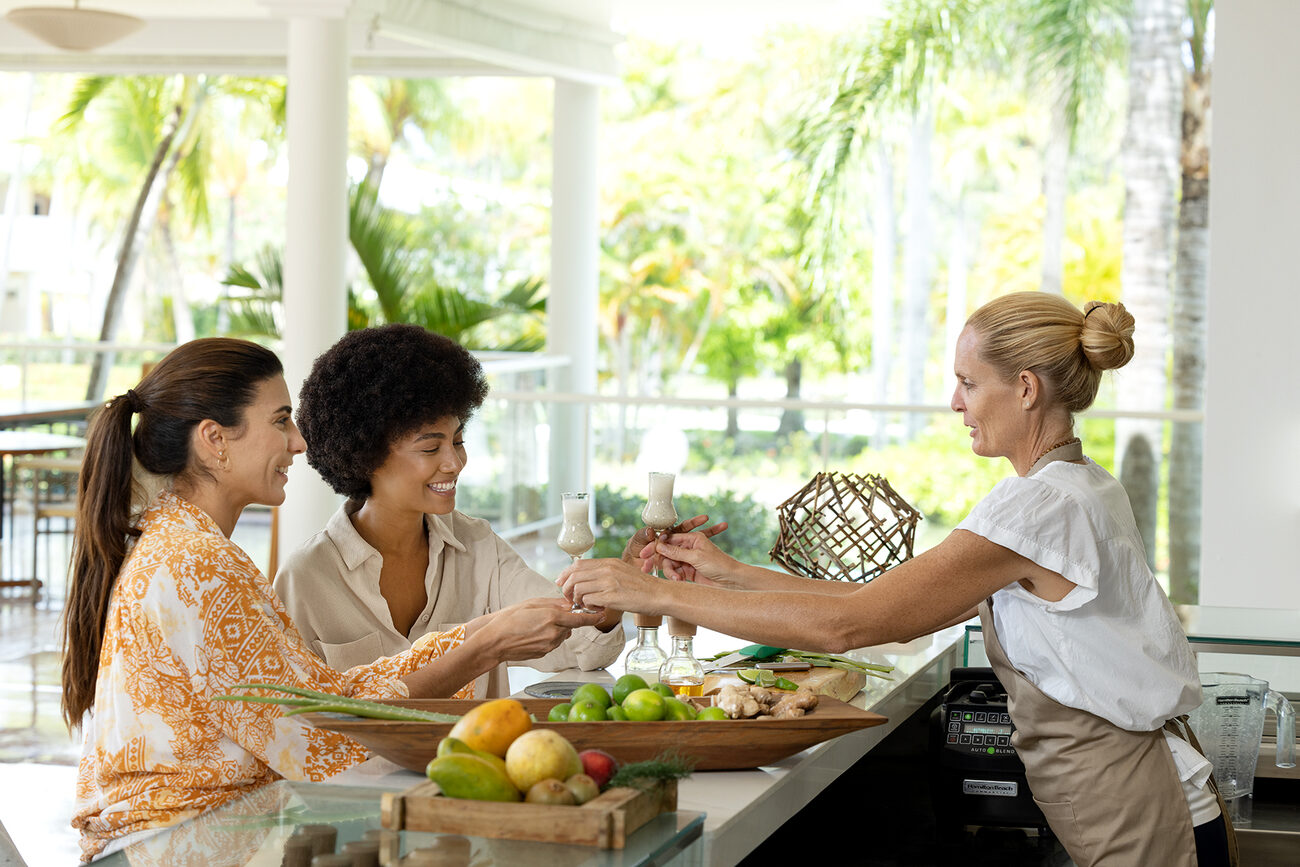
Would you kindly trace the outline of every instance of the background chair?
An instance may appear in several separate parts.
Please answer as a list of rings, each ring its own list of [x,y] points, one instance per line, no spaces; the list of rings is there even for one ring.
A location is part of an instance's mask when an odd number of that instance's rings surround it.
[[[55,564],[49,538],[51,534],[70,534],[75,527],[78,476],[81,465],[81,457],[56,458],[44,457],[21,458],[15,462],[15,478],[28,475],[32,494],[32,567],[31,578],[34,597],[40,590],[41,535],[46,536],[45,557],[48,579],[52,584],[56,574],[62,574],[66,592],[67,559]]]

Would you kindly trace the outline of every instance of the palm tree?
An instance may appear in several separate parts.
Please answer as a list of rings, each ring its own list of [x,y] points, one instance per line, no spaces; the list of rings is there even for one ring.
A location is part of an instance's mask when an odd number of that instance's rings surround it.
[[[449,130],[458,127],[461,121],[440,79],[383,78],[357,79],[352,91],[352,114],[349,126],[353,140],[352,149],[366,158],[367,168],[362,184],[379,191],[387,164],[394,150],[404,144],[410,127],[446,136]]]
[[[1160,410],[1166,407],[1166,368],[1169,345],[1169,316],[1174,249],[1175,207],[1178,198],[1177,175],[1184,73],[1181,56],[1184,0],[1135,0],[1131,19],[1128,130],[1121,158],[1125,183],[1124,245],[1122,279],[1124,302],[1137,321],[1135,357],[1119,383],[1122,406],[1145,410]],[[1153,568],[1155,563],[1157,510],[1163,427],[1159,422],[1121,419],[1116,426],[1116,452],[1119,457],[1120,478],[1127,492]]]
[[[174,78],[93,76],[79,80],[69,105],[59,124],[59,132],[86,140],[92,104],[103,105],[114,136],[102,140],[107,146],[95,154],[96,163],[102,166],[107,154],[121,159],[127,174],[132,174],[131,165],[141,174],[130,211],[123,226],[114,275],[105,306],[99,337],[101,343],[115,340],[128,288],[142,247],[153,230],[168,186],[181,163],[194,160],[193,144],[197,118],[208,93],[206,77],[178,76]],[[114,356],[110,351],[95,355],[85,399],[97,400],[103,397]],[[196,221],[206,215],[206,194],[201,184],[187,187]],[[110,176],[106,171],[100,177],[101,185]]]
[[[1031,88],[1040,89],[1046,95],[1050,117],[1047,142],[1044,152],[1043,186],[1045,203],[1041,289],[1061,294],[1063,281],[1063,243],[1065,232],[1069,163],[1083,110],[1104,110],[1103,97],[1106,73],[1117,64],[1124,47],[1124,28],[1130,0],[1020,0],[1012,6],[1015,35],[1007,44],[1020,47],[1024,54],[1026,78]]]
[[[94,152],[76,168],[84,177],[83,189],[110,203],[108,218],[122,225],[115,272],[105,305],[99,336],[101,343],[116,339],[125,302],[142,251],[157,233],[168,256],[171,230],[178,220],[194,227],[208,225],[207,172],[210,144],[215,138],[207,132],[211,102],[220,95],[233,95],[265,103],[278,87],[264,80],[181,75],[168,77],[146,76],[89,76],[79,80],[56,132],[61,136],[98,142]],[[113,352],[96,353],[86,394],[88,400],[99,400],[105,391],[114,356]],[[113,203],[125,201],[128,194],[132,205],[121,215]],[[182,298],[174,297],[177,316],[187,316]]]
[[[853,166],[863,166],[873,155],[880,170],[877,182],[892,200],[892,165],[882,144],[882,130],[889,118],[906,117],[910,121],[904,201],[905,243],[903,254],[902,357],[900,366],[907,372],[906,399],[913,403],[924,403],[924,376],[930,349],[930,310],[934,278],[934,238],[930,152],[934,135],[936,94],[953,72],[961,67],[979,64],[989,55],[1001,53],[997,17],[985,3],[932,0],[898,0],[889,6],[865,43],[850,44],[829,95],[808,105],[794,135],[794,148],[809,168],[811,212],[834,224],[840,209],[849,204],[844,187]],[[893,321],[894,305],[884,268],[892,266],[895,231],[891,201],[877,201],[872,229],[879,244],[880,267],[876,268],[872,310],[879,326]],[[880,398],[885,400],[892,335],[878,326],[871,337],[871,351]],[[917,433],[925,419],[914,415],[908,418],[909,435]]]
[[[1179,206],[1176,270],[1173,307],[1173,397],[1175,409],[1202,409],[1204,390],[1208,256],[1210,88],[1211,64],[1207,42],[1208,21],[1213,0],[1188,0],[1191,28],[1188,40],[1192,62],[1184,81],[1181,156],[1181,198]],[[1201,508],[1202,425],[1186,422],[1173,424],[1169,464],[1169,504],[1170,596],[1175,602],[1194,603],[1198,600]]]

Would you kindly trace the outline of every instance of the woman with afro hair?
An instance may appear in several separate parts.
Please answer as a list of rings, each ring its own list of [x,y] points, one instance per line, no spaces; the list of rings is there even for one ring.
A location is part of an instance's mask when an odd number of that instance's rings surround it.
[[[414,325],[392,324],[350,332],[316,360],[299,394],[298,423],[307,444],[307,460],[337,492],[348,497],[326,526],[287,559],[273,585],[311,649],[338,671],[404,650],[424,634],[448,630],[448,624],[467,624],[465,647],[480,654],[482,676],[475,682],[475,698],[509,695],[506,663],[522,663],[543,671],[603,668],[615,660],[625,645],[619,610],[595,614],[573,613],[554,582],[533,571],[487,522],[456,511],[457,479],[466,464],[463,428],[487,396],[488,387],[479,362],[457,342]],[[630,540],[625,556],[633,562],[649,537]],[[689,530],[706,520],[702,517],[686,523]]]

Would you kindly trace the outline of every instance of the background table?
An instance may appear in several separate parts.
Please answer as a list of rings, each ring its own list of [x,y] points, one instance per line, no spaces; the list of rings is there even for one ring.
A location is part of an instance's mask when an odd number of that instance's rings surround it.
[[[19,455],[36,455],[84,448],[86,441],[79,437],[33,431],[22,431],[0,430],[0,588],[16,586],[30,586],[33,592],[33,601],[41,583],[35,574],[28,579],[16,579],[4,576],[4,565],[3,546],[5,534],[4,512],[10,511],[9,473],[8,464],[13,457]]]

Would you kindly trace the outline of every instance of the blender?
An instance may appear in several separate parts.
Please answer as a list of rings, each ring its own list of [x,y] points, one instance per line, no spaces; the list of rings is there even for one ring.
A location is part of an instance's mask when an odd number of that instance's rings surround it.
[[[1276,766],[1283,768],[1295,767],[1294,709],[1282,694],[1269,688],[1268,682],[1245,675],[1232,673],[1201,673],[1203,703],[1188,716],[1206,756],[1214,766],[1214,777],[1233,823],[1238,827],[1251,827],[1252,795],[1266,712],[1272,710],[1277,718]]]

